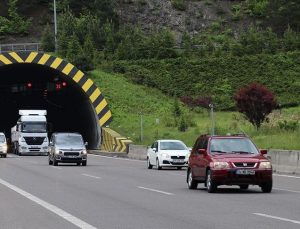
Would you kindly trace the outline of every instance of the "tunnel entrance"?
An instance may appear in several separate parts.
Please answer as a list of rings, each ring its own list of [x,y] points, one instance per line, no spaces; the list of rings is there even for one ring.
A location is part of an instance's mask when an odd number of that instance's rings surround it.
[[[11,53],[9,54],[0,55],[0,104],[2,108],[0,115],[0,131],[5,132],[6,136],[10,137],[11,129],[16,123],[19,117],[19,109],[34,110],[34,109],[43,110],[47,110],[47,120],[51,125],[52,132],[78,132],[82,134],[85,141],[89,142],[88,149],[96,149],[100,147],[101,139],[101,126],[107,125],[110,121],[111,115],[106,102],[101,94],[100,90],[95,86],[91,80],[84,76],[84,74],[73,66],[58,58],[52,57],[46,54],[42,54],[34,53],[35,57],[28,63],[28,59],[32,53],[22,54]],[[40,60],[47,55],[48,62],[46,61],[41,65]],[[49,61],[51,57],[53,61]]]

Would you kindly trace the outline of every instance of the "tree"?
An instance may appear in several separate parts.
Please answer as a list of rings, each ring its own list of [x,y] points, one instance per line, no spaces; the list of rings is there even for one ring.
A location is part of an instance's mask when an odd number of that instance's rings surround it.
[[[255,83],[253,83],[239,90],[234,97],[235,102],[239,112],[243,113],[248,120],[258,129],[261,125],[261,123],[265,121],[267,116],[278,106],[275,98],[273,94],[269,89],[262,85]]]
[[[42,49],[47,52],[53,52],[55,49],[54,38],[54,34],[49,25],[48,23],[44,30],[42,36]]]

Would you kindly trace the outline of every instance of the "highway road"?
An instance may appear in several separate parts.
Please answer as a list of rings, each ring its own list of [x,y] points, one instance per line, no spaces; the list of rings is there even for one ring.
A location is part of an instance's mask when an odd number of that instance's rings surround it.
[[[179,171],[171,169],[159,171],[146,169],[146,162],[134,160],[93,155],[89,155],[87,167],[65,164],[61,164],[57,167],[48,165],[47,156],[24,156],[8,155],[8,158],[0,158],[0,229],[41,229],[90,228],[121,229],[168,229],[195,228],[212,229],[216,228],[229,229],[245,228],[265,229],[300,228],[300,176],[274,175],[274,188],[271,194],[263,194],[258,186],[250,186],[250,190],[242,191],[234,187],[221,186],[216,194],[209,194],[201,183],[196,190],[188,190],[185,180],[186,170]]]

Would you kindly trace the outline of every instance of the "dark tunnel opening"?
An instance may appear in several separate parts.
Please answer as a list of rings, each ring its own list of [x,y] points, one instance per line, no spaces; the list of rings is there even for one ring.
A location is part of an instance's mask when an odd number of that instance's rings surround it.
[[[83,91],[81,87],[70,78],[59,71],[46,66],[35,64],[13,64],[0,67],[0,103],[2,110],[0,114],[0,131],[4,132],[9,139],[11,134],[11,129],[16,123],[19,117],[19,109],[47,110],[47,121],[52,124],[52,132],[80,132],[86,142],[87,140],[89,149],[95,149],[99,147],[101,137],[101,132],[98,123],[98,119],[88,97]]]

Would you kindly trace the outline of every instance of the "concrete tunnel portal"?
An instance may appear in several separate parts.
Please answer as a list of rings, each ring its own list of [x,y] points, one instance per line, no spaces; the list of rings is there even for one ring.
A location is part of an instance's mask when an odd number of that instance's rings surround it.
[[[0,104],[2,109],[0,113],[0,131],[4,132],[9,139],[10,135],[10,130],[16,123],[19,117],[19,109],[30,109],[47,110],[47,120],[51,125],[52,132],[78,132],[82,134],[85,141],[89,142],[88,149],[99,149],[101,142],[101,127],[108,125],[111,120],[111,114],[106,101],[97,87],[84,73],[71,64],[59,58],[42,53],[32,52],[25,52],[19,53],[14,52],[10,53],[0,54]]]

